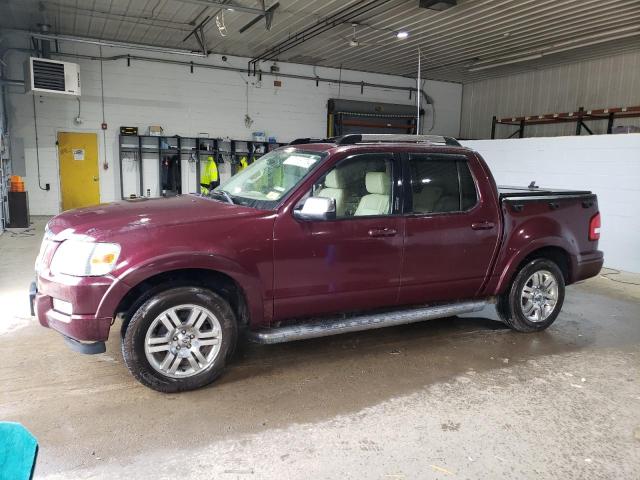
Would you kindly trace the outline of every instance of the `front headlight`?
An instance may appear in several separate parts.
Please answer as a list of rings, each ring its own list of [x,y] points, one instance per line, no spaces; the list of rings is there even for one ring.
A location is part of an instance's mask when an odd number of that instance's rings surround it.
[[[111,243],[99,243],[71,240],[66,240],[58,248],[55,253],[51,263],[51,271],[55,274],[59,273],[74,276],[99,276],[108,274],[115,268],[120,252],[120,245]]]

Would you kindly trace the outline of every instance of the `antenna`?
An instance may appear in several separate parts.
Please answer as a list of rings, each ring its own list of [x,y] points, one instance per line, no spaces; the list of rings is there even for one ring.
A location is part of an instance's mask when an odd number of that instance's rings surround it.
[[[420,135],[420,112],[421,90],[420,86],[421,80],[421,51],[419,46],[418,48],[418,61],[417,84],[417,94],[416,92],[417,100],[417,108],[416,131],[416,135]]]

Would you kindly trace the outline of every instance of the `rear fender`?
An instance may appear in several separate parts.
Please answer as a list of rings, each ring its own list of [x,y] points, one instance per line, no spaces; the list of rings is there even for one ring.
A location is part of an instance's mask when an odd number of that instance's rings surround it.
[[[529,255],[537,250],[547,247],[553,247],[560,248],[568,254],[570,271],[574,271],[576,264],[576,253],[579,246],[573,234],[564,229],[558,222],[549,217],[535,217],[518,224],[516,219],[508,219],[505,228],[510,230],[511,234],[505,240],[495,268],[485,290],[487,295],[495,295],[504,292],[508,287],[519,266]]]

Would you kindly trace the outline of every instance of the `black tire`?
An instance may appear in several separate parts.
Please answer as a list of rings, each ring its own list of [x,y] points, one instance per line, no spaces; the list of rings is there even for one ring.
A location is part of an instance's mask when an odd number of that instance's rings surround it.
[[[536,258],[525,264],[517,273],[508,290],[499,296],[496,308],[500,319],[508,326],[517,331],[527,333],[545,330],[554,322],[561,310],[565,294],[565,283],[563,273],[555,262],[545,258]],[[533,274],[540,271],[550,272],[557,284],[557,299],[552,311],[546,319],[539,321],[531,321],[525,314],[522,299],[523,290],[527,282]]]
[[[192,286],[172,288],[156,293],[143,303],[133,315],[127,326],[122,341],[122,353],[126,366],[135,378],[150,389],[165,393],[172,393],[200,388],[215,381],[223,371],[227,360],[234,349],[237,341],[238,331],[236,318],[232,309],[227,301],[217,294],[205,288]],[[145,353],[145,336],[156,318],[168,309],[187,304],[205,308],[215,316],[220,326],[221,334],[218,351],[212,363],[201,372],[184,378],[175,378],[165,375],[151,365]]]

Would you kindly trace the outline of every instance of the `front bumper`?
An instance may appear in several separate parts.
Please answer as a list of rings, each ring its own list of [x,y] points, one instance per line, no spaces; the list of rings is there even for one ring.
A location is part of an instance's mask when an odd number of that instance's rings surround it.
[[[106,294],[112,287],[114,280],[108,277],[75,277],[60,275],[53,278],[48,271],[37,276],[37,286],[31,286],[30,295],[33,299],[33,310],[41,325],[55,330],[68,338],[77,342],[105,342],[108,338],[113,317],[98,314],[101,305]],[[57,311],[53,305],[54,298],[71,304],[71,313]]]
[[[103,353],[107,351],[107,347],[104,342],[94,342],[86,343],[67,336],[63,334],[65,342],[72,350],[90,355],[98,353]],[[29,305],[31,308],[31,315],[35,316],[35,308],[36,298],[38,295],[38,287],[36,286],[36,282],[31,282],[29,289]],[[47,311],[44,317],[47,323],[46,326],[41,320],[40,323],[49,328],[49,312]]]
[[[43,326],[54,329],[66,337],[80,341],[90,342],[101,341],[107,341],[110,328],[113,319],[110,317],[97,317],[93,314],[76,314],[68,315],[57,311],[53,309],[53,297],[36,292],[35,299],[35,312],[39,322]]]

